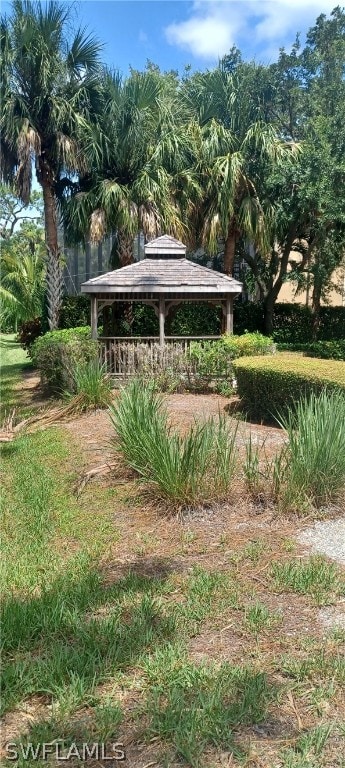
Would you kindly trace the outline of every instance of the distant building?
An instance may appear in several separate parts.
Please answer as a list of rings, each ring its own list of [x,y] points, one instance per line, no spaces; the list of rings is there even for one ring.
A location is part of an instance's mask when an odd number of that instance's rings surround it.
[[[311,306],[312,300],[312,286],[296,293],[296,282],[287,280],[283,285],[278,296],[278,302],[285,303],[291,303],[302,304],[307,306]],[[334,272],[332,276],[332,287],[327,296],[327,305],[334,306],[345,306],[345,260],[343,265],[338,267]],[[288,272],[291,272],[292,266],[292,262],[297,263],[301,260],[302,256],[297,252],[292,252]]]

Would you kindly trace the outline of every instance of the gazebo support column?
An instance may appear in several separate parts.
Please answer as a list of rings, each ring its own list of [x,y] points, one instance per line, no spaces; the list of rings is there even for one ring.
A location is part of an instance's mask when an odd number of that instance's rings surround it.
[[[234,298],[230,297],[226,299],[225,306],[225,331],[228,335],[233,333],[233,299]]]
[[[91,298],[91,338],[95,340],[97,340],[98,333],[97,330],[98,320],[98,316],[97,297],[92,295]]]
[[[164,348],[165,340],[165,302],[164,298],[160,297],[159,302],[159,334],[160,346]]]

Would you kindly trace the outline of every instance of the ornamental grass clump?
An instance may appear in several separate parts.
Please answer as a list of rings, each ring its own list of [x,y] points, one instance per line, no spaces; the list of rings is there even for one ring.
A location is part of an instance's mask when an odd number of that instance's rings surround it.
[[[294,408],[289,408],[286,414],[280,415],[279,422],[288,435],[288,469],[285,495],[287,499],[299,501],[309,501],[316,507],[320,507],[334,500],[345,487],[345,394],[340,391],[329,391],[325,388],[320,394],[310,393],[309,397],[301,398]]]
[[[161,397],[152,386],[135,379],[122,392],[116,403],[110,409],[110,416],[116,432],[115,445],[131,468],[154,487],[158,494],[179,506],[206,502],[224,496],[228,491],[235,467],[236,457],[235,442],[236,430],[230,430],[224,418],[210,419],[201,423],[194,423],[183,437],[172,429],[168,422],[168,416]]]
[[[120,395],[115,404],[110,407],[110,418],[115,429],[117,438],[114,442],[128,465],[136,472],[144,478],[148,478],[152,471],[152,446],[161,444],[164,437],[168,432],[167,415],[162,406],[162,397],[156,392],[153,384],[145,384],[138,379],[134,379],[126,387],[122,388]]]
[[[73,381],[73,393],[66,392],[67,397],[71,399],[71,404],[75,406],[75,411],[86,411],[92,409],[105,408],[110,405],[112,398],[112,391],[110,378],[106,369],[106,364],[101,364],[97,355],[89,360],[76,363],[74,369],[71,373]]]

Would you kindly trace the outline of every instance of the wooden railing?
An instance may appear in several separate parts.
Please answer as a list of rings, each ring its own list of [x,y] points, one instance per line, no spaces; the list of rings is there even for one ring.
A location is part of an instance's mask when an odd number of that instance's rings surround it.
[[[164,347],[159,346],[159,337],[152,336],[140,337],[104,337],[99,338],[101,358],[102,363],[106,363],[108,372],[117,377],[124,378],[141,374],[154,374],[168,369],[176,373],[193,375],[195,365],[186,354],[192,341],[201,341],[218,340],[220,336],[192,336],[166,337]]]

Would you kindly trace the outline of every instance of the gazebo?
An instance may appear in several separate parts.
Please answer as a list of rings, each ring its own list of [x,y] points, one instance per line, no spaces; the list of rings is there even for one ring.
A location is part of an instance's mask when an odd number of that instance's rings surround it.
[[[242,292],[242,283],[226,275],[195,263],[186,258],[186,245],[166,234],[151,241],[145,245],[145,259],[91,279],[81,285],[81,292],[91,296],[91,337],[97,340],[97,326],[98,314],[105,306],[109,306],[116,302],[137,302],[152,305],[159,320],[159,343],[162,348],[166,342],[165,321],[171,308],[183,302],[201,301],[221,305],[225,319],[225,332],[233,333],[233,299]]]

